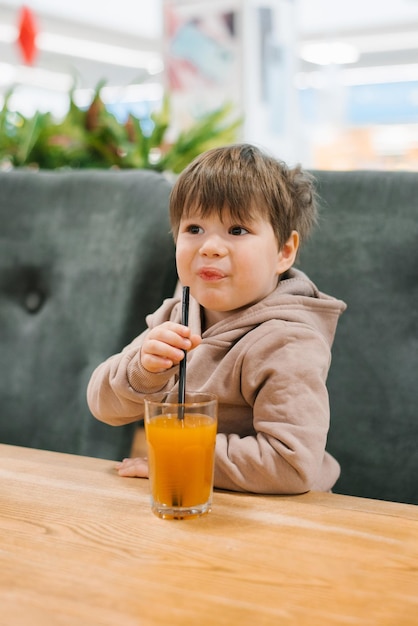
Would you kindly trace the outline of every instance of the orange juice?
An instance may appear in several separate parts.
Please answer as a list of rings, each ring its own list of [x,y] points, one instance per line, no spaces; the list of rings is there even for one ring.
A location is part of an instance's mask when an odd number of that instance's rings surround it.
[[[216,420],[212,417],[198,413],[190,414],[187,409],[183,419],[179,419],[177,413],[171,414],[161,414],[146,421],[146,431],[150,477],[152,497],[154,504],[174,509],[184,509],[198,507],[210,502],[213,481],[214,461],[214,450],[216,435]]]

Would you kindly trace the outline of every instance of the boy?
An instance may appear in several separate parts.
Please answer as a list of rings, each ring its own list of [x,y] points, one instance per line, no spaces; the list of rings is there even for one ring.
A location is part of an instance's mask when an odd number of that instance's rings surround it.
[[[211,150],[201,155],[183,171],[174,185],[170,200],[170,218],[176,246],[176,262],[180,283],[190,286],[189,328],[181,325],[181,303],[179,298],[166,299],[159,309],[147,318],[148,328],[119,354],[109,358],[94,371],[88,387],[88,400],[91,411],[100,420],[117,426],[143,418],[143,395],[176,388],[180,361],[188,350],[187,389],[216,393],[219,400],[219,412],[214,485],[218,488],[259,493],[294,494],[312,490],[331,490],[339,475],[339,463],[325,451],[329,422],[329,406],[326,381],[331,355],[331,348],[339,316],[345,309],[344,303],[320,292],[305,274],[293,268],[300,242],[305,240],[316,220],[316,204],[312,178],[298,167],[293,170],[247,143]],[[148,477],[147,459],[124,459],[117,467],[121,475]]]

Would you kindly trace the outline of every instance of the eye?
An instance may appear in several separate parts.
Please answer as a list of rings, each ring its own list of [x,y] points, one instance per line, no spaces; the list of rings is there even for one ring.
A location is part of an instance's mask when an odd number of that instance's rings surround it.
[[[242,226],[237,225],[233,225],[235,226],[230,227],[229,232],[231,235],[238,236],[246,234],[250,233],[249,232],[247,229]]]
[[[199,234],[203,233],[203,228],[196,224],[191,224],[187,226],[186,231],[192,234]]]

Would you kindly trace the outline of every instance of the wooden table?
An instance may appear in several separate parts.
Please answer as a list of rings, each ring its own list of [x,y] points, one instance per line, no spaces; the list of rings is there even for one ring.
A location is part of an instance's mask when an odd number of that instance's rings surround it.
[[[319,626],[331,624],[403,626],[418,625],[418,507],[316,492],[290,497],[248,495],[216,491],[213,510],[207,517],[184,521],[159,520],[150,511],[147,480],[118,477],[109,461],[16,447],[0,444],[0,624],[11,626],[101,626],[184,625]]]

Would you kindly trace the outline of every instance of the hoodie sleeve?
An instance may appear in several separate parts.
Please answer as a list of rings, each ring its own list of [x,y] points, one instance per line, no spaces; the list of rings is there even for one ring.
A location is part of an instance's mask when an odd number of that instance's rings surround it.
[[[302,324],[289,324],[283,321],[278,324],[266,324],[242,361],[242,393],[248,403],[253,406],[253,427],[256,434],[242,437],[235,434],[217,434],[215,484],[219,488],[260,493],[293,494],[305,492],[311,489],[329,490],[339,476],[339,464],[324,451],[329,427],[329,404],[326,382],[331,357],[330,348],[320,333]]]
[[[92,373],[87,389],[87,401],[91,412],[99,420],[112,425],[123,425],[143,418],[143,399],[144,395],[172,388],[174,384],[174,377],[178,370],[178,365],[161,373],[150,373],[141,366],[140,353],[143,342],[150,329],[163,322],[170,319],[175,319],[178,314],[178,299],[167,299],[154,314],[147,316],[147,322],[148,328],[119,353],[112,356],[98,366]]]

